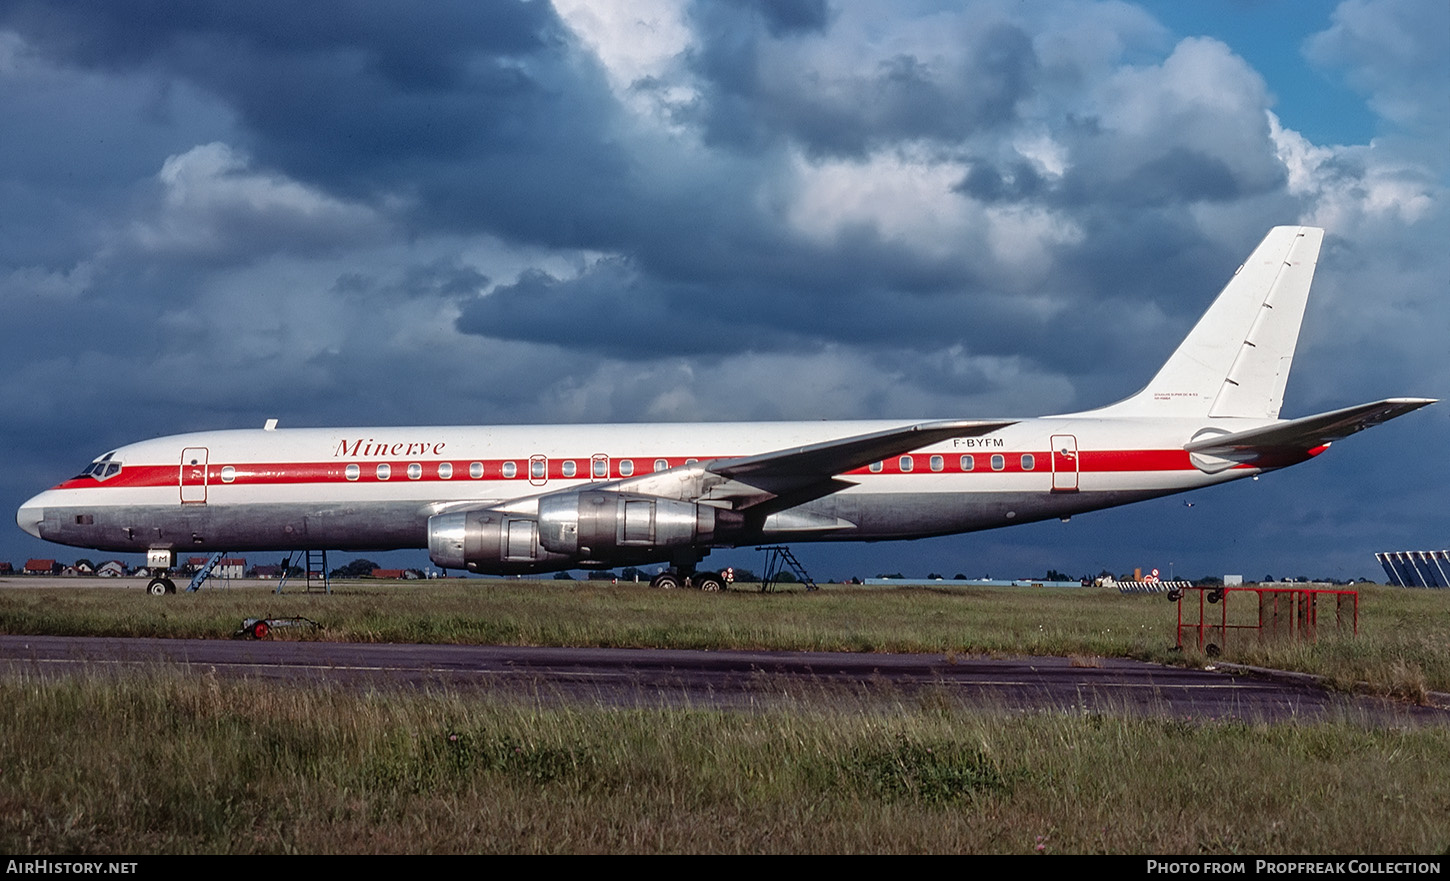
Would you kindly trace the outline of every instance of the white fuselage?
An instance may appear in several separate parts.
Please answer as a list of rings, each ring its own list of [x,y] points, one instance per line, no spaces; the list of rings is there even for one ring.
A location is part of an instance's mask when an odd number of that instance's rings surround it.
[[[611,482],[683,466],[811,444],[900,426],[886,421],[816,422],[251,430],[214,431],[159,438],[124,446],[96,461],[107,464],[36,495],[21,508],[17,519],[25,530],[46,540],[111,551],[182,550],[344,549],[350,550],[427,547],[429,517],[455,509],[506,505],[513,500]],[[1021,420],[980,437],[954,438],[839,475],[853,486],[770,515],[727,542],[903,539],[984,529],[1079,513],[1258,474],[1265,468],[1241,466],[1203,470],[1182,447],[1208,425],[1235,432],[1275,421],[1245,419],[1094,418],[1088,414]]]

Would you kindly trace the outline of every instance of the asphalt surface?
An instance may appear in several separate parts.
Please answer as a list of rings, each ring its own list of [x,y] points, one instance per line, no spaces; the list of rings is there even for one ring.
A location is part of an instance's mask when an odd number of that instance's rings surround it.
[[[934,701],[1018,711],[1047,710],[1256,721],[1345,718],[1377,724],[1450,724],[1450,710],[1327,691],[1305,677],[1276,677],[1219,670],[1186,669],[1120,659],[1074,660],[1050,657],[987,658],[972,656],[803,652],[707,651],[339,643],[310,641],[186,640],[0,635],[0,670],[46,676],[88,671],[124,675],[130,671],[177,667],[194,673],[286,683],[332,683],[343,687],[470,690],[539,700],[633,706],[769,707],[816,697],[851,697],[881,703]]]

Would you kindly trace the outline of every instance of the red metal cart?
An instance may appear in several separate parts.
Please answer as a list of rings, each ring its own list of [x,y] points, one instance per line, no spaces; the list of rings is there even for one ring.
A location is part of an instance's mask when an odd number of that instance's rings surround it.
[[[1227,644],[1231,634],[1236,643],[1246,638],[1261,641],[1284,639],[1315,640],[1321,627],[1331,628],[1336,632],[1358,632],[1358,594],[1356,590],[1278,584],[1234,587],[1182,587],[1169,592],[1169,599],[1176,599],[1178,609],[1177,646],[1195,645],[1210,656],[1217,656]]]

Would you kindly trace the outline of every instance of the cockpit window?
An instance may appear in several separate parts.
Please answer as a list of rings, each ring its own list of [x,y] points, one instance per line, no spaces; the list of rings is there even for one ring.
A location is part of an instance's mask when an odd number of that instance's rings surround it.
[[[93,463],[76,477],[92,477],[99,481],[108,479],[121,471],[122,463],[114,459],[115,451],[105,454],[92,462]]]

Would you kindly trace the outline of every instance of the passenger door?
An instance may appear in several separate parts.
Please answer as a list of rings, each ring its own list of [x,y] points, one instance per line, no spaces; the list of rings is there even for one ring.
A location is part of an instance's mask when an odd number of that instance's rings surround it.
[[[182,450],[179,474],[180,500],[183,504],[205,504],[207,500],[208,470],[208,447],[191,447]]]

